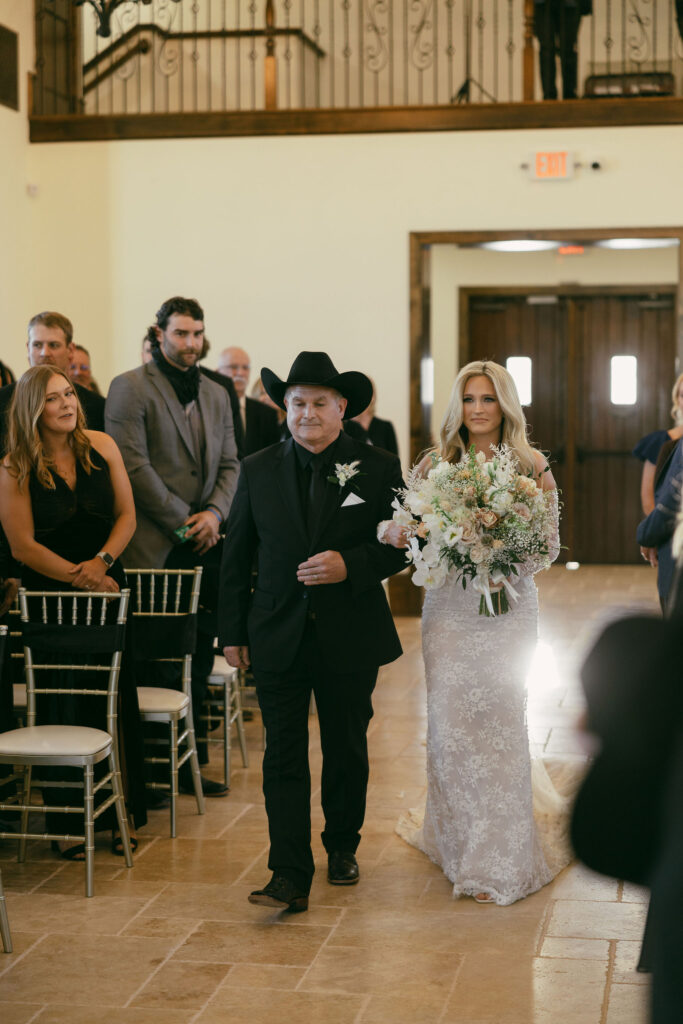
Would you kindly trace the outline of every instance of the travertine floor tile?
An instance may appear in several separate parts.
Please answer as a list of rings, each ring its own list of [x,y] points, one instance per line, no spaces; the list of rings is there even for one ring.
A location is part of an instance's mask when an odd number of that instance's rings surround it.
[[[229,970],[226,965],[210,963],[187,963],[174,960],[162,966],[135,997],[131,1005],[135,1007],[148,1006],[160,1007],[172,1006],[178,1009],[198,1009],[203,1008],[225,978]]]
[[[648,985],[613,984],[610,988],[608,1010],[605,1024],[645,1024],[649,1019],[650,993]]]
[[[303,925],[291,928],[277,923],[278,915],[267,912],[259,923],[247,924],[238,922],[230,924],[214,921],[206,921],[176,950],[175,959],[216,963],[258,963],[288,965],[309,965],[331,933],[329,928]]]
[[[434,995],[441,993],[446,999],[462,958],[451,953],[439,953],[415,946],[391,953],[377,945],[362,948],[354,947],[337,948],[328,945],[320,953],[300,984],[300,990],[345,993],[367,992],[385,994],[404,992],[415,994],[416,988]]]
[[[178,1010],[167,1007],[163,1009],[149,1008],[126,1008],[96,1005],[90,1005],[86,1007],[62,1004],[47,1006],[35,1020],[35,1024],[113,1024],[114,1020],[118,1024],[191,1024],[196,1012],[195,1010]]]
[[[599,1022],[608,965],[591,961],[514,957],[499,960],[492,977],[490,957],[478,954],[466,956],[443,1019],[444,1024],[455,1024],[463,1019],[470,1021],[496,1020],[501,1024],[576,1024],[584,1024],[588,1021]]]
[[[338,946],[349,948],[383,949],[384,953],[398,954],[404,951],[423,951],[446,954],[450,952],[459,954],[486,950],[490,953],[515,951],[520,955],[534,953],[540,925],[534,916],[520,914],[511,916],[509,907],[481,906],[471,901],[478,913],[458,913],[458,901],[452,901],[450,907],[441,912],[425,911],[374,911],[368,910],[348,911],[330,937],[328,950]]]
[[[649,889],[629,883],[623,883],[623,889],[622,900],[625,902],[634,902],[649,903],[650,895]]]
[[[275,1002],[273,990],[242,989],[225,986],[216,993],[211,1003],[197,1018],[197,1024],[271,1024],[276,1021],[288,1024],[354,1024],[363,1002],[363,997],[351,994],[342,1000],[333,995],[318,993],[279,991]]]
[[[235,880],[249,864],[252,854],[242,850],[240,856],[235,853],[234,844],[227,840],[206,839],[202,840],[180,836],[173,840],[158,841],[144,856],[139,858],[135,866],[137,880],[155,880],[167,882],[192,881],[199,877],[206,882],[226,885]]]
[[[549,936],[588,938],[621,939],[641,939],[644,927],[646,907],[642,904],[633,904],[559,900],[554,905],[547,932]]]
[[[398,993],[373,993],[361,1014],[358,1024],[433,1024],[440,1019],[440,1015],[446,1003],[447,995],[442,988],[415,984],[414,991],[403,990]]]
[[[641,973],[636,970],[641,950],[642,941],[626,940],[616,942],[616,951],[613,975],[613,982],[617,983],[641,985],[648,985],[650,981],[650,974]]]
[[[16,1001],[30,992],[33,1001],[46,1004],[50,1002],[86,1006],[93,1002],[94,984],[99,1002],[114,1007],[123,1006],[174,946],[170,940],[132,937],[119,938],[116,943],[116,956],[112,957],[110,943],[105,940],[95,941],[91,937],[70,935],[67,942],[60,942],[58,935],[47,935],[2,977],[2,993],[5,1000]]]
[[[25,1004],[4,1002],[0,1001],[0,1020],[5,1024],[26,1024],[34,1018],[36,1013],[40,1010],[40,1004]]]
[[[306,967],[279,966],[281,965],[239,963],[232,966],[223,986],[242,988],[286,990],[295,990],[306,973]],[[274,1001],[277,996],[273,996]]]
[[[563,871],[550,886],[553,899],[604,901],[614,902],[618,899],[619,884],[616,880],[597,874],[578,862],[574,862]]]
[[[540,952],[540,956],[564,959],[597,960],[606,962],[609,957],[609,941],[600,939],[578,939],[545,937]]]
[[[18,894],[12,900],[12,925],[25,931],[45,931],[69,934],[105,934],[114,935],[127,925],[144,906],[146,901],[142,899],[120,898],[100,896],[97,900],[83,896],[52,894],[39,891],[29,895]]]

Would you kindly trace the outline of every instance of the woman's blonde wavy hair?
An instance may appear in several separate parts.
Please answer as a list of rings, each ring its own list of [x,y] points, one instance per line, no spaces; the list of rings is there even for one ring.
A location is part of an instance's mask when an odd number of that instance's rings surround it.
[[[51,471],[52,463],[44,449],[39,424],[40,418],[45,407],[47,386],[52,376],[61,375],[69,384],[73,383],[65,371],[53,365],[41,365],[30,368],[18,379],[8,415],[8,469],[16,477],[20,489],[31,472],[35,472],[36,478],[45,488],[54,489],[55,485]],[[94,468],[90,456],[91,444],[85,432],[85,419],[80,403],[77,398],[77,424],[70,437],[69,442],[77,459],[88,473]]]
[[[678,394],[679,388],[683,380],[683,373],[678,375],[672,390],[671,396],[672,400],[671,415],[676,425],[679,426],[683,425],[683,411],[678,404]]]
[[[501,442],[515,451],[522,473],[536,473],[535,450],[527,440],[527,425],[513,378],[505,368],[495,362],[485,361],[473,361],[461,368],[455,379],[448,406],[440,428],[441,457],[452,462],[458,461],[470,446],[468,432],[463,422],[463,395],[468,379],[482,375],[491,381],[503,414],[501,429]]]

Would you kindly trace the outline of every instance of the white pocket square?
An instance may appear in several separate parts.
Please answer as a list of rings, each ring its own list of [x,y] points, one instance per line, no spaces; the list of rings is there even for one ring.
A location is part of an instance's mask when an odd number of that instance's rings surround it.
[[[363,499],[353,492],[350,492],[345,499],[341,507],[346,507],[365,503]]]

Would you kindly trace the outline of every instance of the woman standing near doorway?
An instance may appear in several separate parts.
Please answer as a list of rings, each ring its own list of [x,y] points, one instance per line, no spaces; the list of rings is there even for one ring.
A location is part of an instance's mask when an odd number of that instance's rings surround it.
[[[683,373],[677,377],[672,390],[672,400],[671,415],[674,421],[674,426],[667,430],[657,430],[643,437],[633,449],[633,453],[643,464],[643,468],[641,480],[641,503],[644,516],[648,516],[655,506],[654,489],[657,461],[663,446],[670,441],[677,441],[683,434]]]

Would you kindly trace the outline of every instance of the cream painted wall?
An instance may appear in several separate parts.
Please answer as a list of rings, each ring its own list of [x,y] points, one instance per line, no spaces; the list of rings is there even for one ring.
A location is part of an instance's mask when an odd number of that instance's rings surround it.
[[[215,347],[207,363],[214,366],[218,347],[235,342],[249,349],[256,369],[265,363],[284,375],[299,349],[327,348],[340,369],[363,368],[378,381],[379,413],[396,421],[403,453],[408,448],[408,237],[411,230],[499,229],[670,225],[683,221],[677,171],[683,156],[683,127],[666,127],[460,133],[152,141],[31,146],[29,158],[30,177],[40,185],[32,236],[42,242],[30,284],[31,308],[55,304],[73,315],[79,336],[93,351],[96,375],[103,382],[137,362],[141,336],[162,299],[178,292],[196,296],[205,307],[207,332]],[[574,180],[560,184],[533,183],[519,166],[535,148],[569,148],[582,163],[600,159],[601,172],[579,170]]]
[[[530,288],[559,285],[619,285],[676,284],[678,280],[678,247],[638,251],[614,251],[596,248],[586,249],[582,256],[560,256],[556,252],[520,253],[510,254],[481,250],[465,250],[444,243],[431,249],[431,336],[434,376],[433,432],[435,437],[447,406],[453,380],[461,362],[458,353],[459,317],[459,289],[469,287],[494,287],[518,286]]]
[[[20,108],[18,112],[0,105],[0,307],[3,319],[0,358],[18,374],[26,367],[26,311],[30,304],[29,300],[32,259],[30,232],[30,217],[32,201],[27,192],[29,182],[27,166],[29,149],[27,113],[27,74],[32,66],[32,4],[24,0],[0,0],[0,24],[19,35],[19,76]]]

